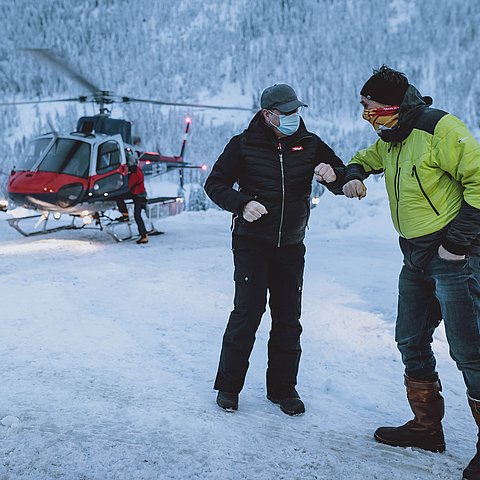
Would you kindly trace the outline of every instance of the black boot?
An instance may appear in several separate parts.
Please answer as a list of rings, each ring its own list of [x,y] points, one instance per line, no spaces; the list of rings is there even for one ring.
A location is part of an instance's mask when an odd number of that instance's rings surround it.
[[[300,398],[297,391],[294,389],[286,395],[274,395],[267,393],[267,397],[272,403],[279,404],[280,408],[285,414],[293,416],[298,415],[305,413],[305,407],[303,402]]]
[[[468,401],[472,412],[472,414],[479,429],[479,439],[477,442],[477,451],[475,455],[463,472],[463,478],[466,480],[480,480],[480,400],[478,400],[468,397]]]
[[[234,394],[226,392],[219,391],[217,397],[216,401],[219,406],[223,409],[227,411],[232,411],[238,409],[238,394]]]
[[[376,430],[374,437],[378,442],[393,446],[410,447],[415,447],[434,452],[443,452],[446,447],[441,421],[444,415],[444,400],[440,393],[441,389],[441,385],[438,379],[434,381],[422,380],[413,379],[405,375],[405,383],[407,390],[407,397],[415,418],[404,425],[399,427],[381,427]]]

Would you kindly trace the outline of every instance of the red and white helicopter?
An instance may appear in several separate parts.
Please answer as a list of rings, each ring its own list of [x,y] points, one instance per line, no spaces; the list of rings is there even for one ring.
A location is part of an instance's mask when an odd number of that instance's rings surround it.
[[[8,219],[9,224],[24,236],[38,235],[66,229],[103,228],[118,241],[131,237],[131,231],[122,237],[115,233],[115,223],[106,213],[115,207],[115,199],[128,193],[128,182],[127,155],[134,150],[138,154],[140,167],[155,166],[154,173],[163,173],[172,169],[205,168],[184,162],[185,145],[191,119],[187,116],[185,133],[180,156],[165,157],[158,152],[142,152],[136,148],[129,121],[111,118],[109,107],[115,103],[129,104],[135,102],[165,106],[251,111],[250,108],[182,103],[142,99],[116,95],[109,91],[102,90],[56,57],[49,50],[29,50],[43,60],[47,61],[68,74],[92,93],[86,96],[53,100],[27,101],[0,103],[0,105],[15,105],[60,102],[90,102],[99,105],[99,114],[79,118],[75,131],[68,133],[49,132],[33,139],[23,157],[16,160],[7,184],[7,192],[10,209],[18,206],[37,211],[37,215]],[[181,213],[184,200],[182,194],[172,197],[157,197],[148,199],[147,216],[156,218]],[[64,213],[70,217],[68,222],[58,222]],[[180,192],[183,191],[183,173],[180,177]]]

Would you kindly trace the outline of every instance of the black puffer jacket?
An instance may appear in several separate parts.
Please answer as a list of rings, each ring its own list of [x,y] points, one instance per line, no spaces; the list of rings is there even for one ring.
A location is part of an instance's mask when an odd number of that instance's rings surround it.
[[[279,139],[264,121],[260,111],[252,120],[249,126],[243,133],[232,138],[215,164],[205,184],[205,189],[209,197],[222,208],[234,214],[233,234],[251,237],[278,247],[296,244],[303,241],[310,210],[310,197],[312,180],[315,166],[321,163],[331,164],[338,178],[335,182],[326,185],[334,194],[342,194],[341,189],[344,177],[344,164],[326,144],[316,135],[307,131],[302,119],[299,129],[294,135]],[[242,215],[244,206],[251,200],[256,200],[265,206],[268,213],[253,222],[246,222]],[[239,186],[239,191],[232,188],[236,182]]]

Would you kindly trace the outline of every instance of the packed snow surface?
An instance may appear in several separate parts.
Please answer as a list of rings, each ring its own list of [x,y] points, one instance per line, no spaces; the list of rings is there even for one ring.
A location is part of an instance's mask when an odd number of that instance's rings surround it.
[[[447,407],[445,426],[448,452],[441,454],[388,447],[375,442],[372,435],[377,426],[400,424],[411,418],[404,391],[402,365],[394,343],[396,284],[401,261],[396,238],[388,216],[383,184],[369,181],[369,196],[360,202],[325,194],[312,212],[308,234],[303,310],[303,349],[298,388],[307,408],[305,416],[288,417],[266,399],[264,384],[269,321],[267,310],[257,338],[238,412],[228,414],[216,407],[213,385],[223,333],[232,304],[233,288],[229,214],[220,211],[190,212],[160,221],[157,227],[166,232],[140,247],[133,242],[117,243],[102,231],[61,231],[42,238],[24,238],[8,226],[5,213],[0,214],[1,305],[0,340],[2,383],[0,399],[0,479],[216,479],[220,480],[255,479],[403,479],[460,479],[462,469],[474,453],[476,433],[467,405],[463,380],[449,356],[443,328],[438,330],[434,344]]]

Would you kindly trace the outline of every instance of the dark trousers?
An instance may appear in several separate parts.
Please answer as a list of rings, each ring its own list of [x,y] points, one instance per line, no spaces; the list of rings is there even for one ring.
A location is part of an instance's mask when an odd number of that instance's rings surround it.
[[[138,228],[139,234],[144,237],[147,233],[147,231],[143,219],[141,215],[142,209],[146,209],[147,200],[146,197],[142,196],[131,195],[131,196],[121,198],[116,200],[117,206],[119,210],[122,214],[127,214],[128,210],[124,200],[128,198],[133,200],[134,206],[134,218]]]
[[[414,378],[425,379],[435,376],[436,361],[431,347],[434,331],[443,317],[451,356],[462,373],[470,396],[480,399],[480,257],[472,255],[461,261],[442,260],[437,254],[423,271],[416,271],[404,266],[399,276],[399,290],[398,313],[396,328],[396,338],[407,375]]]
[[[269,246],[241,236],[234,236],[233,241],[235,293],[234,304],[223,338],[219,365],[214,387],[217,390],[233,393],[238,393],[242,390],[256,333],[262,316],[265,311],[268,291],[272,322],[268,346],[267,393],[278,398],[287,397],[295,388],[301,353],[300,340],[302,329],[300,322],[305,249],[304,243],[282,247]]]

